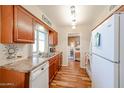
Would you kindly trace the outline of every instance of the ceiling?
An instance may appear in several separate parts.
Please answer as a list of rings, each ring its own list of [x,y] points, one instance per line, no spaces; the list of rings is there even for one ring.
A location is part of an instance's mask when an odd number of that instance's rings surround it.
[[[60,5],[39,5],[41,6],[37,6],[50,18],[53,23],[59,26],[70,26],[72,21],[71,22],[71,17],[70,6]],[[108,5],[78,5],[80,6],[76,6],[76,15],[77,25],[91,25],[96,19],[103,11],[107,6]]]

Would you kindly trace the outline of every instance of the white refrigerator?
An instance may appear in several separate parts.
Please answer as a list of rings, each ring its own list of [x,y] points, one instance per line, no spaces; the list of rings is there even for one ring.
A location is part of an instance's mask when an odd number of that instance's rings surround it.
[[[92,57],[91,66],[91,70],[92,76],[91,74],[92,83],[92,87],[99,88],[115,88],[124,87],[124,14],[122,13],[117,13],[119,14],[114,14],[99,26],[92,32]]]

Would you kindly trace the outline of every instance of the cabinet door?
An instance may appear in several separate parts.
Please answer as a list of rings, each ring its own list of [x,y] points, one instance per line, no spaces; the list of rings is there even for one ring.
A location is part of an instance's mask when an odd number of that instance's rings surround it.
[[[51,82],[54,76],[54,62],[52,61],[50,61],[49,70],[49,84]]]
[[[50,45],[54,45],[54,46],[58,44],[58,33],[55,31],[49,31],[49,43]]]
[[[0,43],[1,41],[1,5],[0,7]]]
[[[0,6],[1,8],[1,22],[0,20],[1,24],[1,28],[0,26],[1,30],[1,43],[7,43],[5,44],[12,43],[13,43],[13,6],[11,5],[2,5]]]
[[[54,38],[53,40],[54,36],[53,31],[49,31],[49,45],[54,45]]]
[[[57,72],[59,68],[59,55],[57,55],[56,60],[56,65],[57,63],[56,67]]]
[[[60,66],[59,64],[60,68],[59,66],[60,69],[62,65],[62,57],[63,57],[61,53],[60,55]]]
[[[56,74],[57,70],[57,59],[55,59],[54,62],[54,76]]]
[[[54,45],[57,45],[58,43],[58,33],[56,32],[54,32]]]
[[[1,82],[0,88],[28,88],[29,86],[29,73],[18,72],[18,71],[4,69],[0,68],[0,75],[3,77],[0,77],[0,84]]]
[[[17,42],[31,43],[34,42],[34,34],[33,21],[32,16],[25,10],[19,6],[14,6],[14,41]]]

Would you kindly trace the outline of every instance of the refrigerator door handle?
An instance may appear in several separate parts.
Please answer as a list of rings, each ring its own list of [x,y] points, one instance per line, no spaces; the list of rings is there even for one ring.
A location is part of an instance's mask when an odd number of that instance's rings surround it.
[[[121,62],[119,61],[113,61],[106,58],[95,53],[91,53],[93,54],[100,57],[113,63],[119,64]]]

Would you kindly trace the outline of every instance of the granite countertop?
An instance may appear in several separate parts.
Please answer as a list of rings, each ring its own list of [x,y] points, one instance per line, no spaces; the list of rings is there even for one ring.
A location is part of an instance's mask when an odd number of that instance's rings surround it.
[[[62,52],[57,52],[55,53],[54,54],[54,55],[50,57],[45,58],[37,57],[39,56],[34,56],[24,59],[17,61],[15,61],[11,63],[5,64],[7,65],[0,66],[0,68],[3,68],[4,69],[17,71],[27,73],[31,71],[37,67],[45,63],[46,62],[48,62],[48,60],[57,55],[61,53]]]

